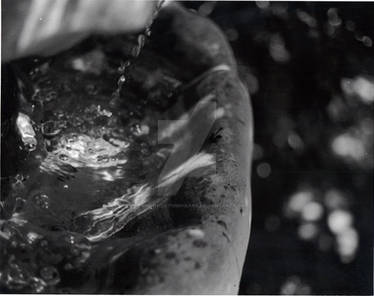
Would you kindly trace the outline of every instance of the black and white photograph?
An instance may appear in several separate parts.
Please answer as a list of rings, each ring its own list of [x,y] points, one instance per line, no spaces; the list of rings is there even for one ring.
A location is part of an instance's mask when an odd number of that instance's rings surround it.
[[[374,2],[280,1],[81,0],[1,0],[1,111],[0,294],[159,295],[373,295],[374,155]]]

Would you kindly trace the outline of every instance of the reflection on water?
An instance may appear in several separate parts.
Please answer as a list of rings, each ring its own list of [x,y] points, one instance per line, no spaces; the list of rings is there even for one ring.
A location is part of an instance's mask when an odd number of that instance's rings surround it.
[[[38,228],[27,222],[15,216],[6,221],[1,221],[2,265],[2,271],[0,277],[1,283],[4,288],[19,291],[42,292],[49,288],[53,289],[61,280],[61,273],[82,267],[90,256],[90,251],[91,247],[87,240],[82,236],[76,233],[64,232],[51,232]]]
[[[37,142],[35,137],[35,133],[32,127],[30,118],[27,115],[20,112],[17,117],[16,122],[17,129],[20,135],[25,148],[30,151],[32,151],[36,148]]]
[[[77,231],[84,234],[87,239],[93,242],[105,240],[124,228],[132,219],[153,208],[165,202],[168,197],[176,193],[176,189],[172,186],[185,177],[190,173],[197,169],[209,167],[215,164],[215,160],[211,154],[200,153],[191,157],[173,170],[169,172],[155,184],[146,183],[138,186],[125,194],[96,209],[81,213],[76,219],[79,225]]]
[[[114,178],[119,178],[123,177],[123,172],[122,167],[127,161],[126,154],[126,150],[129,146],[129,143],[116,139],[110,139],[107,141],[102,138],[93,138],[84,134],[68,134],[61,137],[54,148],[49,146],[47,155],[40,165],[40,169],[48,173],[59,173],[64,175],[68,175],[77,171],[78,168],[90,168],[110,181],[114,181]],[[112,172],[111,175],[107,169],[112,168]]]

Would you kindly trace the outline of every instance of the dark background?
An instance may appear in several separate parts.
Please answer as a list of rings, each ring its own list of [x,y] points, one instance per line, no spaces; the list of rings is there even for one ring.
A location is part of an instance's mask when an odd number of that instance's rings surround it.
[[[242,294],[372,294],[373,264],[373,122],[374,90],[374,57],[373,53],[374,29],[374,5],[370,3],[254,2],[187,2],[183,4],[210,18],[220,26],[230,42],[239,65],[239,71],[251,94],[255,123],[255,144],[252,181],[253,197],[253,216],[251,237],[240,288]]]

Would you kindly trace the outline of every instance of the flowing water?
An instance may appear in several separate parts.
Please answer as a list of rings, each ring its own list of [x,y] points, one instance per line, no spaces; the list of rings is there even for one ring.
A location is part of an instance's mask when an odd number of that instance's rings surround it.
[[[0,238],[0,289],[5,292],[30,293],[49,293],[95,291],[96,279],[92,280],[92,274],[96,274],[96,266],[107,266],[105,259],[99,262],[100,256],[112,248],[118,238],[127,237],[126,228],[132,221],[162,204],[180,188],[182,178],[194,170],[214,166],[214,158],[209,154],[199,152],[206,135],[215,119],[213,100],[215,96],[208,95],[187,115],[175,98],[196,83],[196,79],[182,83],[181,72],[170,61],[144,46],[151,35],[150,24],[144,32],[135,36],[92,37],[76,47],[55,57],[46,59],[28,59],[12,65],[12,70],[15,74],[14,88],[17,92],[17,99],[10,101],[12,108],[2,108],[2,155]],[[229,71],[229,67],[222,64],[211,71]],[[170,121],[169,115],[173,114],[182,120]],[[197,141],[191,141],[191,134],[199,135]],[[198,79],[202,79],[211,72],[207,71]]]
[[[123,70],[117,83],[118,72],[109,65],[104,54],[98,49],[94,49],[85,54],[62,58],[58,62],[46,61],[34,67],[28,77],[34,91],[30,100],[21,101],[21,112],[15,114],[15,131],[2,139],[11,144],[2,151],[3,162],[14,168],[15,174],[5,169],[2,180],[2,215],[0,235],[2,268],[0,276],[0,283],[5,291],[32,292],[58,291],[64,274],[81,269],[90,256],[91,244],[114,236],[140,211],[140,207],[151,197],[153,185],[170,150],[170,145],[157,145],[157,111],[145,107],[152,102],[146,97],[141,100],[135,90],[139,86],[137,80]],[[123,86],[124,74],[132,81],[125,90]],[[167,87],[168,94],[179,82],[173,78],[174,84]],[[117,101],[113,105],[113,92]],[[13,156],[11,149],[18,150]],[[122,64],[125,71],[128,64]]]
[[[129,44],[136,39],[130,55],[109,55],[101,48],[107,48],[107,44],[100,43],[89,50],[81,51],[72,50],[56,59],[33,60],[29,66],[15,66],[20,91],[17,111],[11,117],[15,126],[2,134],[2,189],[0,231],[0,289],[5,292],[63,292],[72,277],[82,274],[96,242],[115,237],[131,219],[147,210],[141,207],[154,195],[155,187],[160,171],[171,149],[170,145],[157,144],[157,120],[160,113],[157,109],[159,103],[180,85],[174,74],[158,65],[152,69],[145,67],[148,61],[135,65],[146,40],[150,35],[150,25],[145,32],[136,36],[128,36],[123,40]]]

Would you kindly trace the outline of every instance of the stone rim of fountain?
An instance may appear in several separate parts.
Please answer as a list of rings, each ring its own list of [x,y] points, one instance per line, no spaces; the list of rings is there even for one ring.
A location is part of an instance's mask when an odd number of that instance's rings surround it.
[[[252,114],[248,93],[238,75],[233,54],[222,32],[211,21],[185,9],[176,4],[171,4],[161,10],[159,17],[155,22],[155,32],[159,22],[166,24],[174,35],[173,44],[170,48],[171,59],[177,62],[181,58],[188,62],[198,75],[206,72],[215,67],[226,67],[226,71],[217,71],[199,80],[193,89],[200,99],[210,93],[214,93],[217,108],[226,111],[223,116],[217,118],[211,130],[210,140],[205,142],[203,149],[214,154],[217,161],[215,171],[201,176],[188,176],[177,194],[171,200],[170,214],[176,222],[175,228],[148,238],[139,238],[131,241],[126,252],[118,252],[111,268],[116,275],[112,282],[105,285],[104,291],[122,292],[140,294],[193,294],[206,293],[233,294],[238,292],[240,279],[250,233],[251,205],[250,175],[253,129]],[[165,34],[165,40],[170,37]]]

